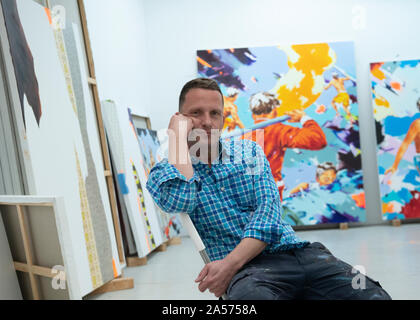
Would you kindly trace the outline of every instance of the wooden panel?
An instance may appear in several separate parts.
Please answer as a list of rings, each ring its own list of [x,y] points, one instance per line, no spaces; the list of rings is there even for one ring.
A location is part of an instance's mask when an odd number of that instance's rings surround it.
[[[32,269],[33,263],[32,247],[29,235],[28,228],[26,221],[26,217],[25,217],[21,206],[17,204],[17,208],[20,226],[22,234],[23,244],[24,242],[25,255],[27,260],[27,264],[29,268],[29,274],[32,292],[33,294],[34,300],[40,300],[39,288],[38,287],[37,280],[31,269]]]
[[[113,220],[114,227],[120,263],[124,265],[124,251],[122,241],[116,198],[114,182],[113,181],[112,176],[107,173],[112,171],[111,167],[110,158],[107,146],[106,137],[103,122],[102,113],[96,81],[95,71],[93,57],[87,23],[85,8],[83,0],[77,0],[78,4],[86,53],[88,62],[89,76],[91,82],[95,84],[91,86],[95,108],[98,128],[104,165],[105,174]]]

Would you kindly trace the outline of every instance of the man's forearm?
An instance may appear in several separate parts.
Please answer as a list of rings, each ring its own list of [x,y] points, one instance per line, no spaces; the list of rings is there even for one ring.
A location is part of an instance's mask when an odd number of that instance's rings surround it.
[[[183,137],[172,135],[169,139],[168,162],[177,168],[181,174],[185,176],[188,180],[192,178],[194,174],[194,169],[193,169],[189,152],[187,137]]]
[[[250,261],[262,252],[268,244],[257,239],[251,238],[244,238],[238,245],[225,259],[236,269],[238,270],[244,265]]]

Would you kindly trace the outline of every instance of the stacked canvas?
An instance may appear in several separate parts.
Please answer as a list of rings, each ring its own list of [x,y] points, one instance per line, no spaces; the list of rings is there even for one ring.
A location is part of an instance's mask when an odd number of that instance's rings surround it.
[[[51,12],[33,1],[21,0],[1,0],[2,4],[15,74],[20,107],[16,112],[23,120],[23,124],[17,124],[21,131],[20,136],[24,138],[21,143],[25,151],[25,166],[31,195],[52,195],[64,197],[65,209],[60,214],[58,228],[67,231],[60,233],[60,239],[71,298],[81,298],[107,282],[121,275],[121,270],[115,237],[107,187],[105,179],[102,155],[96,122],[95,111],[91,101],[81,40],[77,28],[69,24],[63,29],[53,28]]]
[[[132,231],[133,234],[138,256],[143,258],[165,241],[160,219],[160,213],[156,210],[154,201],[145,187],[149,168],[145,161],[140,148],[137,131],[133,123],[130,109],[117,106],[113,101],[104,101],[102,104],[103,117],[114,166],[117,174],[118,186],[123,198]]]
[[[146,177],[147,179],[150,172],[154,165],[162,160],[161,144],[156,131],[140,128],[136,128],[137,133],[140,145],[141,152],[143,161],[143,167],[145,171]],[[168,214],[164,212],[155,204],[155,210],[159,213],[161,225],[165,236],[165,239],[168,240],[172,238],[181,234],[181,223],[177,215],[172,214]]]
[[[358,119],[358,110],[353,42],[338,42],[284,46],[221,49],[217,50],[202,50],[197,52],[198,71],[200,76],[211,78],[218,82],[225,97],[225,114],[224,138],[248,138],[259,143],[266,153],[283,202],[284,219],[292,225],[308,225],[338,222],[365,222],[365,196],[363,185]]]
[[[420,60],[412,60],[408,61],[400,61],[371,63],[372,92],[374,111],[374,116],[376,123],[378,146],[378,162],[383,219],[388,220],[397,219],[420,218]]]

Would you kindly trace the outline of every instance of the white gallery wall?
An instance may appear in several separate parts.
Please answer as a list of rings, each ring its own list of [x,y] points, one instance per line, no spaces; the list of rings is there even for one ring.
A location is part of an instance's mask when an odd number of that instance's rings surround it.
[[[224,48],[341,41],[355,41],[355,47],[361,135],[367,206],[367,224],[381,223],[379,189],[377,180],[376,141],[371,102],[371,88],[369,76],[369,63],[397,59],[420,59],[420,42],[418,42],[420,1],[416,0],[316,0],[205,0],[85,0],[87,11],[101,98],[112,98],[128,106],[133,105],[137,113],[149,115],[154,129],[158,130],[167,127],[171,115],[176,112],[179,92],[186,81],[196,77],[196,50]],[[129,84],[127,79],[136,79]]]
[[[132,108],[134,113],[144,116],[148,116],[149,95],[148,62],[146,55],[146,46],[145,17],[142,0],[84,0],[85,6],[97,80],[100,100],[112,99],[119,105]]]

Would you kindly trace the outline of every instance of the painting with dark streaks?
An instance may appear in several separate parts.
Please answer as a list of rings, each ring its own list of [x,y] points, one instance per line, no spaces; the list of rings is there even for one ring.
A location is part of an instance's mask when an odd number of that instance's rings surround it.
[[[53,194],[62,196],[64,207],[56,215],[60,244],[67,277],[73,280],[68,283],[70,299],[79,299],[122,274],[115,237],[107,187],[105,179],[101,147],[97,132],[95,111],[91,99],[81,41],[77,28],[69,22],[64,30],[53,26],[54,17],[50,11],[34,1],[22,0],[2,0],[2,6],[6,22],[10,48],[16,75],[16,89],[19,93],[22,105],[13,110],[18,114],[22,111],[24,126],[19,127],[19,137],[27,155],[23,158],[25,171],[28,181],[28,194],[33,195]]]
[[[26,98],[33,111],[36,120],[39,126],[42,113],[41,101],[40,100],[38,82],[35,72],[33,57],[25,36],[17,8],[16,0],[1,0],[10,47],[10,50],[13,62],[22,112],[25,127],[24,97],[26,96]]]

